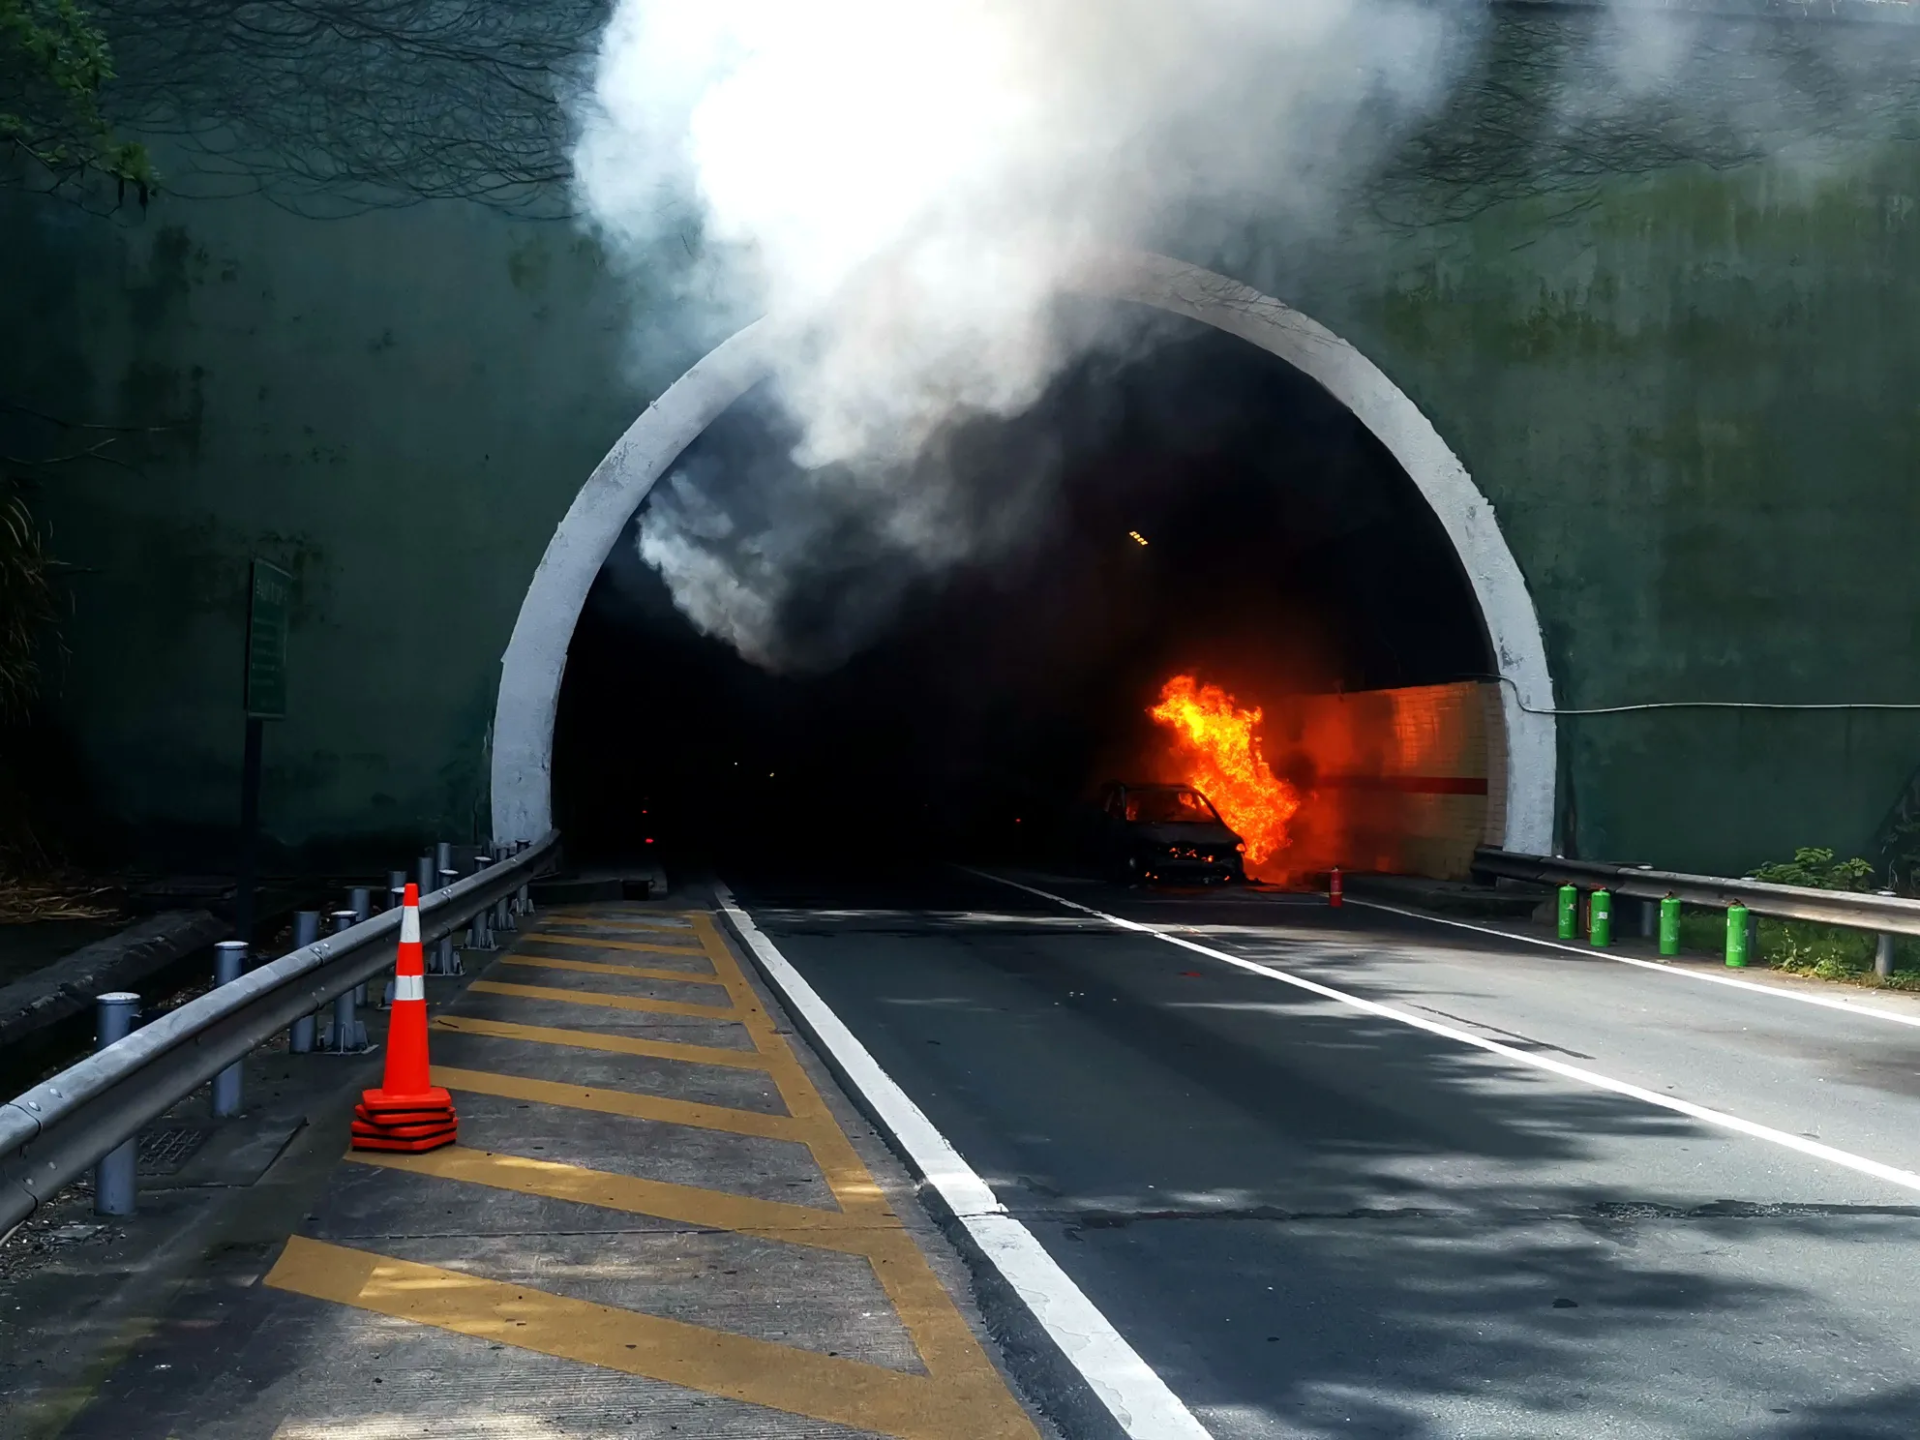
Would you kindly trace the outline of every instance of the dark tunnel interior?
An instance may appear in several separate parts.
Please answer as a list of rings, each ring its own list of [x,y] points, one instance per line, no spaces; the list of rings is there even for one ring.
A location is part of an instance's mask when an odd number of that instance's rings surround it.
[[[1008,857],[1056,846],[1070,806],[1105,779],[1136,778],[1155,741],[1145,712],[1170,674],[1191,671],[1254,704],[1285,694],[1434,684],[1488,674],[1492,661],[1472,590],[1435,516],[1393,457],[1339,402],[1285,362],[1222,332],[1184,321],[1156,325],[1156,342],[1125,361],[1087,360],[1056,380],[1041,402],[1015,420],[980,422],[970,462],[987,467],[1045,445],[1060,476],[1053,501],[1012,551],[912,585],[879,638],[825,674],[771,675],[692,627],[638,552],[631,524],[598,578],[571,644],[555,729],[554,814],[576,858],[651,857],[683,864],[833,854],[849,859]],[[739,401],[682,458],[724,463],[786,444],[759,393]]]

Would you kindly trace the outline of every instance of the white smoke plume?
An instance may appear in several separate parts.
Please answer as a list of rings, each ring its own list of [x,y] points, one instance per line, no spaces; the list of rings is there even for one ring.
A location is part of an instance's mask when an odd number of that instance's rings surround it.
[[[1019,414],[1093,339],[1061,322],[1078,246],[1175,245],[1195,213],[1312,214],[1328,205],[1400,122],[1419,115],[1444,92],[1458,37],[1477,10],[1436,0],[698,0],[618,0],[578,115],[577,186],[600,233],[634,258],[672,242],[689,204],[729,299],[771,315],[785,337],[772,392],[793,423],[792,466],[769,466],[753,484],[716,491],[691,470],[675,476],[641,519],[641,548],[696,624],[772,668],[831,663],[879,623],[893,584],[861,599],[869,618],[841,615],[835,644],[797,654],[784,626],[802,586],[849,584],[854,565],[928,573],[1015,543],[1047,491],[1043,472],[979,498],[939,456],[940,438],[971,417]]]

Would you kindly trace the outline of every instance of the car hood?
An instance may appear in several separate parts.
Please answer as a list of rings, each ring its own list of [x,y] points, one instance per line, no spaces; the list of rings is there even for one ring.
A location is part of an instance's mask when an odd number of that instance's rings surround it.
[[[1240,842],[1240,837],[1223,824],[1213,823],[1175,823],[1171,824],[1136,824],[1128,827],[1131,834],[1151,843],[1170,845],[1196,845],[1232,847]]]

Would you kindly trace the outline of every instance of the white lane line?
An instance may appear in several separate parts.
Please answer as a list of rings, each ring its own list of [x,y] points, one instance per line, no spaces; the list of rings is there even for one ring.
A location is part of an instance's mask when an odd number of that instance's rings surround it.
[[[1688,968],[1504,930],[1349,896],[1346,903],[1449,927],[1627,965],[1665,974],[1860,1016],[1920,1028],[1920,1014],[1908,1015],[1836,997],[1803,993],[1781,986],[1773,986],[1728,976],[1700,972]]]
[[[728,887],[716,881],[713,888],[722,909],[788,1007],[830,1053],[916,1170],[935,1188],[961,1224],[1132,1440],[1212,1440],[1209,1433],[1019,1221],[1010,1215],[981,1178],[737,903]]]
[[[1596,1072],[1498,1042],[1274,968],[989,872],[969,869],[971,873],[1098,918],[1120,929],[1137,932],[1270,980],[1277,981],[1378,1017],[1388,1019],[1590,1087],[1627,1097],[1876,1178],[1920,1194],[1920,1175],[1717,1110],[1658,1093]]]

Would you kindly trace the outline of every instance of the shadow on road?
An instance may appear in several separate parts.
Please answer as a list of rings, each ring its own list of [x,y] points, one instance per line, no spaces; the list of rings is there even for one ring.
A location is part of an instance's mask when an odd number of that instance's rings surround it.
[[[833,885],[741,887],[756,919],[1176,1390],[1222,1435],[1908,1437],[1920,1431],[1915,1391],[1879,1392],[1920,1293],[1920,1210],[1870,1183],[1619,1096],[1520,1069],[1496,1056],[1252,976],[968,877],[951,874]],[[1387,1004],[1406,1000],[1370,975],[1365,942],[1328,935],[1314,911],[1313,959],[1340,961],[1340,988]],[[1266,942],[1299,969],[1300,946],[1283,936]],[[1248,935],[1233,949],[1259,959],[1261,944]]]

